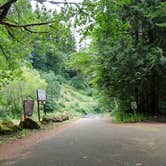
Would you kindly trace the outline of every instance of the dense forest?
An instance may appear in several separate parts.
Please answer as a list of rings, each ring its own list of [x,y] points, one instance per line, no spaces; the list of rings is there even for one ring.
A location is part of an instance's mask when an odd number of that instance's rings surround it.
[[[141,121],[147,116],[162,114],[166,114],[166,27],[166,2],[162,0],[85,0],[81,3],[52,1],[48,2],[55,8],[49,10],[44,1],[18,0],[0,0],[0,101],[0,118],[8,117],[13,118],[19,118],[22,109],[22,104],[23,100],[28,99],[36,100],[36,89],[45,89],[47,94],[46,109],[47,113],[70,111],[74,114],[82,114],[108,112],[115,116],[118,121]],[[135,102],[137,106],[136,110],[132,111],[131,102]],[[83,45],[79,48],[78,38]],[[76,35],[73,29],[78,30]]]

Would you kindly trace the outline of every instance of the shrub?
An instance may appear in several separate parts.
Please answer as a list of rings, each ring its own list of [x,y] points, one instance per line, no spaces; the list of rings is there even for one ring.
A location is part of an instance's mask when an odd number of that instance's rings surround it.
[[[57,108],[56,99],[57,101],[60,96],[60,93],[61,89],[60,84],[62,84],[63,80],[64,79],[60,76],[58,75],[57,77],[53,71],[49,71],[48,73],[44,72],[41,72],[41,77],[46,80],[47,84],[46,95],[47,93],[46,109],[47,112],[52,112],[56,110]]]
[[[53,99],[54,97],[54,99],[58,99],[60,95],[60,89],[61,91],[60,86],[60,79],[59,75],[57,79],[57,77],[53,71],[49,71],[48,73],[45,72],[41,73],[41,77],[47,82],[47,86],[46,93],[47,91],[47,96]]]
[[[87,115],[88,114],[86,110],[82,108],[78,108],[77,107],[76,112],[80,113],[84,115]]]
[[[56,105],[55,101],[50,100],[46,100],[46,106],[45,110],[46,108],[46,112],[52,112],[56,110]]]
[[[146,119],[145,115],[142,113],[136,113],[136,115],[135,115],[132,113],[119,111],[116,107],[116,110],[115,110],[110,114],[115,117],[115,121],[118,122],[131,123],[145,121]]]
[[[113,112],[112,110],[111,115],[115,117],[115,121],[118,122],[123,122],[127,123],[138,122],[145,121],[146,119],[144,114],[142,113],[137,112],[135,116],[134,114],[130,107],[129,102],[128,100],[121,100],[120,102],[119,100],[119,105],[114,107]]]
[[[77,89],[84,89],[88,87],[88,85],[86,81],[85,82],[85,78],[84,80],[81,76],[76,76],[72,78],[70,82],[72,86],[76,88]]]
[[[0,109],[2,110],[1,113],[2,115],[4,110],[5,113],[6,115],[14,117],[15,116],[19,116],[23,108],[22,107],[22,101],[25,99],[36,99],[36,90],[39,89],[45,89],[47,85],[47,83],[42,79],[41,78],[39,74],[36,70],[24,67],[22,69],[22,75],[21,79],[18,80],[18,79],[11,82],[7,85],[1,89],[0,94],[1,97],[0,102]]]
[[[102,113],[102,110],[97,106],[94,107],[94,112],[97,113]]]

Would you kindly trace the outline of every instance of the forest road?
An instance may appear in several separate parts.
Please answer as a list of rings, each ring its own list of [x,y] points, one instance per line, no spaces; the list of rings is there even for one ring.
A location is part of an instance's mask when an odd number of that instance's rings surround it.
[[[85,118],[80,120],[73,125],[66,128],[61,132],[53,137],[49,139],[34,145],[21,152],[26,154],[23,158],[17,157],[16,159],[0,161],[1,166],[9,165],[20,166],[166,166],[166,124],[154,123],[147,123],[125,124],[116,124],[111,122],[107,119],[97,118]]]

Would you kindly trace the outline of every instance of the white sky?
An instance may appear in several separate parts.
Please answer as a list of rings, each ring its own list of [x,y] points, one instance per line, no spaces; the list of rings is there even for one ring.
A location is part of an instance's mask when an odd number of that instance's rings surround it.
[[[47,2],[42,3],[49,9],[47,10],[51,9],[54,10],[55,9],[59,10],[59,7],[62,6],[64,5],[62,5],[52,4],[48,2]],[[65,0],[67,1],[63,0],[51,0],[51,1],[55,2],[53,1],[58,2],[69,2],[80,3],[84,1],[82,0]],[[35,0],[31,0],[32,2],[31,3],[33,8],[35,8],[35,7],[37,3]],[[39,3],[39,7],[41,5],[42,6],[39,2],[38,5]],[[50,0],[45,0],[48,1]]]

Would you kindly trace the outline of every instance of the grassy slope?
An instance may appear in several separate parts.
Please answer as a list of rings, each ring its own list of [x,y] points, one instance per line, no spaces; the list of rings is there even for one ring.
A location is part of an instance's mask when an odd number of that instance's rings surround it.
[[[80,91],[71,86],[66,84],[62,84],[61,87],[61,94],[59,100],[57,102],[59,106],[59,111],[61,112],[66,111],[71,112],[75,115],[78,115],[82,113],[86,113],[93,112],[95,107],[97,104],[97,103],[93,97],[89,96],[88,97],[84,91]]]

